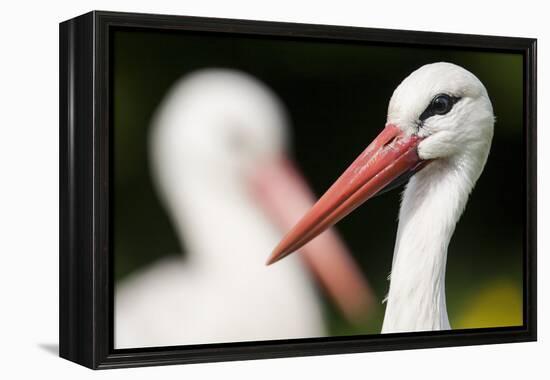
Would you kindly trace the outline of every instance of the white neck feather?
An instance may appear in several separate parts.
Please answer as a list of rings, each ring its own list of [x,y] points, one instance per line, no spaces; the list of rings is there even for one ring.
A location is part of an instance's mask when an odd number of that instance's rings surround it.
[[[387,305],[382,333],[439,330],[450,329],[445,297],[445,274],[448,246],[456,225],[466,205],[468,196],[481,172],[486,160],[488,149],[477,160],[465,154],[462,159],[440,159],[431,163],[412,178],[405,190],[399,217],[399,223],[393,260],[390,287],[387,299]]]
[[[205,178],[190,169],[186,171],[182,169],[180,175],[171,177],[172,184],[164,184],[164,196],[167,210],[169,210],[178,235],[185,241],[189,264],[198,265],[212,271],[219,269],[226,273],[230,267],[241,266],[244,261],[249,265],[255,265],[259,268],[264,268],[264,252],[275,243],[279,235],[272,225],[250,197],[242,183],[236,180],[220,181],[220,176]]]

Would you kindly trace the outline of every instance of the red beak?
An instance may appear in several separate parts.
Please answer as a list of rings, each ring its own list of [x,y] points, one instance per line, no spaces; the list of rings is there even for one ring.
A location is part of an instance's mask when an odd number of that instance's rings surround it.
[[[318,201],[287,234],[275,248],[267,262],[268,265],[281,259],[300,248],[353,211],[363,203],[404,176],[410,175],[421,168],[425,162],[420,159],[417,152],[417,147],[422,138],[415,135],[405,135],[401,129],[392,124],[388,124],[385,128],[336,181]]]
[[[352,255],[338,235],[336,231],[329,229],[326,233],[304,248],[301,256],[305,264],[350,322],[359,323],[364,321],[375,303],[375,298],[367,280],[355,262]],[[261,170],[250,177],[252,189],[256,198],[264,211],[281,230],[285,231],[292,227],[308,209],[312,207],[315,201],[314,195],[309,188],[306,182],[288,159],[281,157],[280,159],[261,165]]]

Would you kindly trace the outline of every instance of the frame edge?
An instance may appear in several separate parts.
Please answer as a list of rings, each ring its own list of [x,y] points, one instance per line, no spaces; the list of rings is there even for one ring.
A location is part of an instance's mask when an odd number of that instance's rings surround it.
[[[94,354],[94,347],[96,343],[94,327],[93,293],[94,275],[93,264],[94,260],[93,243],[93,194],[91,190],[94,184],[93,169],[93,135],[94,87],[93,62],[95,41],[93,34],[93,25],[94,13],[90,12],[59,24],[59,150],[59,202],[60,208],[59,235],[59,356],[89,368],[97,368],[97,361]]]

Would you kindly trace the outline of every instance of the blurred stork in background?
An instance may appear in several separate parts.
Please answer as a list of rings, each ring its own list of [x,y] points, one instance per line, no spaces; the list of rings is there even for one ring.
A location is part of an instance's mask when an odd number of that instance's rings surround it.
[[[268,261],[272,263],[298,249],[323,231],[337,222],[374,195],[408,181],[401,204],[386,311],[382,331],[386,333],[450,329],[445,296],[445,274],[448,246],[456,225],[466,205],[468,198],[484,168],[491,146],[494,121],[492,105],[484,85],[470,72],[454,64],[441,62],[423,66],[407,77],[395,90],[389,104],[386,127],[276,247]]]
[[[320,299],[306,269],[316,278],[349,320],[356,321],[363,319],[374,300],[370,288],[341,241],[333,231],[305,247],[303,258],[296,257],[273,269],[265,267],[263,255],[281,236],[281,231],[290,228],[313,203],[314,197],[293,166],[286,153],[288,142],[287,120],[281,103],[267,87],[249,75],[228,69],[206,69],[188,75],[174,85],[157,112],[152,125],[150,140],[150,158],[154,182],[178,234],[187,248],[185,258],[166,258],[150,267],[131,275],[117,286],[115,300],[115,348],[316,337],[327,335]]]

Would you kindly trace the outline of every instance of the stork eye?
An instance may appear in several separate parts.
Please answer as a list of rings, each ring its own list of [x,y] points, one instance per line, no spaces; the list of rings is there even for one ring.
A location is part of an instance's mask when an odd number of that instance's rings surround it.
[[[428,118],[435,115],[442,115],[447,114],[451,110],[454,105],[460,98],[451,96],[447,94],[437,94],[431,101],[429,105],[425,110],[420,116],[420,121],[423,121]]]
[[[440,115],[448,113],[452,107],[452,102],[451,98],[447,95],[439,95],[432,100],[432,106],[434,114]]]

